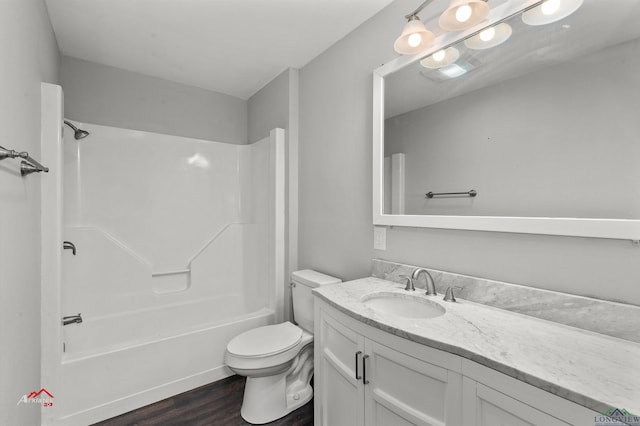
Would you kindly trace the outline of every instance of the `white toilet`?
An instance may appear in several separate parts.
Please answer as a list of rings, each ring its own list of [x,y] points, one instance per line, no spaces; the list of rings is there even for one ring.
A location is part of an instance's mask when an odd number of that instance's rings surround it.
[[[298,325],[289,322],[261,327],[242,333],[231,340],[227,346],[225,361],[228,367],[237,374],[247,377],[241,414],[245,421],[255,424],[264,424],[282,417],[308,402],[314,396],[310,383],[313,373],[313,331],[314,313],[312,289],[319,286],[339,283],[342,280],[311,270],[292,272],[292,294],[294,318]]]

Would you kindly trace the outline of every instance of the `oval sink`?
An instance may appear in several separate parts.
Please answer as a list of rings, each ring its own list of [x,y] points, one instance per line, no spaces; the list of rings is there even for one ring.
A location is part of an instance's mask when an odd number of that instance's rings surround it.
[[[442,315],[447,311],[441,306],[423,298],[397,293],[376,293],[362,297],[362,302],[371,309],[385,316],[420,319],[425,319],[437,317]]]

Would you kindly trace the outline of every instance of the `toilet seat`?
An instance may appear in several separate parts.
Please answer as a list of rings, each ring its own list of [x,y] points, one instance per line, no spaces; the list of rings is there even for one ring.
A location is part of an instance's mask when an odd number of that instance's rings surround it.
[[[302,337],[302,329],[289,322],[285,322],[280,324],[259,327],[240,334],[230,341],[227,347],[227,351],[236,357],[247,358],[251,358],[264,357],[279,354],[292,348],[298,344]]]
[[[290,322],[260,327],[243,333],[231,340],[227,346],[225,361],[230,368],[238,370],[286,369],[288,364],[296,357],[302,347],[313,340],[313,336]]]

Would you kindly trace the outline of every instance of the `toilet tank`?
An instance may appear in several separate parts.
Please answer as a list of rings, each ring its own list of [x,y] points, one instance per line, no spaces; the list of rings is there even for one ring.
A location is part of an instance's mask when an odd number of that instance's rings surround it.
[[[313,333],[314,311],[312,289],[320,286],[341,283],[340,279],[308,269],[299,271],[293,272],[291,278],[291,285],[294,319],[299,326],[310,333]]]

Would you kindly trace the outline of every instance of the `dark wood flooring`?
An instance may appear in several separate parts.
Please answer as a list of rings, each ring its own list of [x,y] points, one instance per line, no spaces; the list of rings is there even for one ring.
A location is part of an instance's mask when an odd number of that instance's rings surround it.
[[[240,376],[232,376],[227,378],[169,398],[93,425],[96,426],[228,426],[250,425],[240,417],[245,378]],[[286,416],[267,425],[271,426],[308,426],[313,425],[313,400]]]

